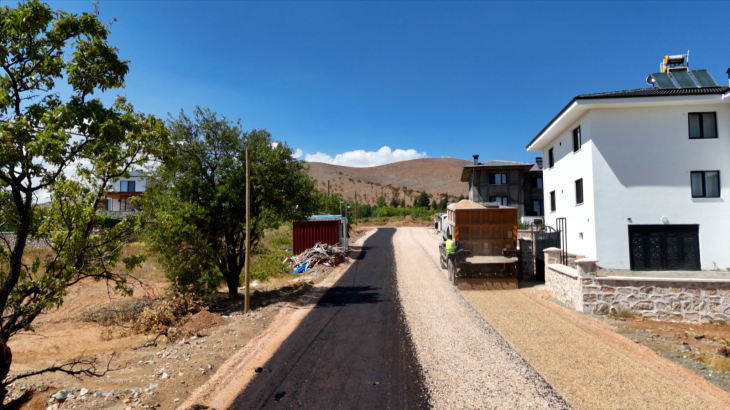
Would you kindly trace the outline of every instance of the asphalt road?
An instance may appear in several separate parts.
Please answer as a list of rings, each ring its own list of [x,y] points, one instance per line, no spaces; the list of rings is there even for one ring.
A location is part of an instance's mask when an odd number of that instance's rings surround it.
[[[351,254],[356,260],[338,282],[318,301],[317,305],[269,361],[261,366],[272,371],[259,372],[251,383],[236,399],[231,407],[237,409],[302,408],[325,409],[410,409],[427,407],[427,395],[422,375],[406,327],[397,294],[395,263],[392,239],[396,229],[381,228],[366,241],[360,251]]]

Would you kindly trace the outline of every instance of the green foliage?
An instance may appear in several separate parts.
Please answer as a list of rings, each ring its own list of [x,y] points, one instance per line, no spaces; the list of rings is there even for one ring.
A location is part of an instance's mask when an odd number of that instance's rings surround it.
[[[402,209],[397,208],[393,207],[382,207],[377,209],[377,216],[380,217],[386,217],[384,218],[400,216],[402,217],[404,213],[404,210]]]
[[[326,192],[314,191],[312,195],[314,203],[314,209],[315,213],[323,214],[336,215],[340,215],[340,207],[346,205],[344,197],[338,193],[328,195]],[[339,204],[343,201],[342,205]]]
[[[135,255],[121,260],[121,244],[136,226],[133,220],[125,220],[98,233],[94,229],[103,224],[103,217],[96,212],[111,182],[142,166],[166,135],[165,125],[154,117],[134,112],[133,107],[120,97],[108,108],[101,100],[91,98],[93,93],[122,87],[129,63],[120,59],[115,48],[108,44],[109,27],[100,21],[97,13],[74,15],[52,9],[36,0],[20,2],[15,8],[0,7],[0,58],[3,70],[0,74],[0,229],[12,228],[18,241],[12,248],[0,241],[0,309],[3,313],[0,347],[4,346],[11,336],[21,330],[32,330],[32,322],[40,313],[62,305],[67,287],[85,278],[112,281],[115,288],[124,293],[131,292],[121,271],[120,261],[128,269],[135,268],[144,258]],[[51,243],[50,256],[24,260],[28,240],[45,240]],[[37,210],[35,203],[37,197],[44,189],[50,193],[53,205],[47,210]],[[5,379],[9,364],[4,359],[0,361],[0,380]],[[0,403],[5,395],[4,386],[0,391]],[[74,175],[65,175],[72,169],[76,170]]]
[[[399,204],[395,197],[396,196],[393,196],[390,201],[389,206],[394,208],[398,207],[398,203]]]
[[[414,207],[417,207],[428,208],[430,204],[429,196],[428,196],[427,192],[423,191],[419,195],[414,202]]]
[[[411,209],[410,210],[410,214],[412,219],[415,220],[426,221],[430,221],[432,218],[433,212],[428,212],[430,211],[426,208],[420,207],[415,207]]]
[[[242,131],[240,122],[234,123],[208,110],[196,109],[192,119],[181,112],[178,118],[169,118],[170,141],[162,150],[162,164],[152,181],[148,181],[148,194],[143,197],[149,223],[145,235],[145,240],[158,257],[171,281],[184,288],[191,284],[198,293],[212,293],[224,279],[231,297],[236,295],[240,276],[245,262],[246,194],[245,149],[250,149],[251,193],[251,243],[254,250],[266,230],[278,228],[281,222],[304,219],[316,210],[315,182],[306,175],[304,163],[292,158],[292,150],[284,143],[274,141],[266,130]]]
[[[406,203],[404,197],[401,201],[400,206],[401,208],[405,208],[406,207]]]
[[[461,201],[462,200],[466,199],[466,197],[462,194],[457,198],[457,202]]]
[[[287,257],[292,255],[292,252],[284,250],[286,248],[292,249],[292,226],[288,224],[280,227],[279,229],[268,232],[266,235],[253,250],[250,270],[251,276],[251,280],[256,279],[262,281],[267,280],[270,276],[281,275],[290,273],[289,266],[281,262]]]
[[[386,204],[386,200],[384,196],[379,196],[377,202],[377,207],[380,208],[384,207],[388,204]]]

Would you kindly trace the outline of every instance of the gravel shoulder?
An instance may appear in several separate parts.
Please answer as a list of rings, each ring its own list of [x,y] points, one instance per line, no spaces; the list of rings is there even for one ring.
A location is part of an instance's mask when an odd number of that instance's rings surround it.
[[[570,407],[560,395],[464,300],[456,289],[449,284],[438,265],[436,239],[423,228],[399,228],[393,239],[397,265],[398,290],[402,308],[405,314],[411,336],[430,396],[430,406],[439,409],[477,408],[482,409],[566,409]]]

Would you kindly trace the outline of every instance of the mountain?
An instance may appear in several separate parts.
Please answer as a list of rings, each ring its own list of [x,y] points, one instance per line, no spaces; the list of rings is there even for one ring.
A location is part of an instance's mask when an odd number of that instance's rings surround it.
[[[405,195],[406,204],[411,205],[421,191],[425,191],[437,200],[447,192],[450,197],[467,196],[469,184],[460,182],[463,167],[472,161],[449,158],[426,158],[393,163],[385,165],[365,168],[348,167],[315,162],[309,163],[309,176],[317,181],[317,188],[321,191],[327,192],[329,183],[330,193],[341,193],[345,198],[363,203],[375,204],[378,197],[383,195],[389,203],[394,194],[399,202]]]

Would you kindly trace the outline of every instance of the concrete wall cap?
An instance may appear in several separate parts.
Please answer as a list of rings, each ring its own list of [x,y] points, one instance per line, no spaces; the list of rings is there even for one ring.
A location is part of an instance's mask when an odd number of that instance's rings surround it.
[[[567,266],[560,264],[549,264],[551,265],[547,265],[547,268],[559,273],[569,276],[573,278],[578,279],[579,277],[577,270],[568,266]]]
[[[544,252],[558,252],[562,250],[559,248],[551,247],[550,248],[546,248],[545,247]]]
[[[678,278],[656,277],[619,276],[597,276],[595,279],[599,281],[614,281],[637,282],[652,282],[675,283],[689,284],[696,283],[707,283],[730,284],[730,279],[710,278]]]
[[[582,258],[574,260],[577,263],[598,263],[598,260],[594,259],[586,258]]]

